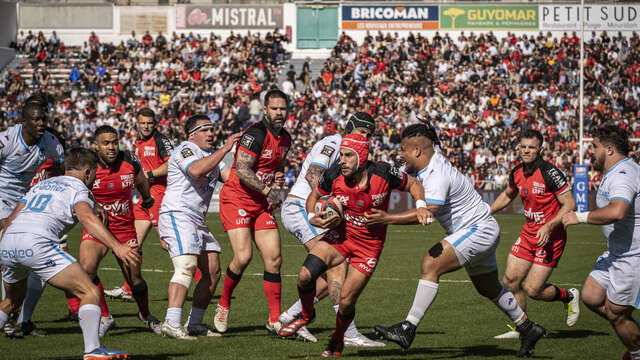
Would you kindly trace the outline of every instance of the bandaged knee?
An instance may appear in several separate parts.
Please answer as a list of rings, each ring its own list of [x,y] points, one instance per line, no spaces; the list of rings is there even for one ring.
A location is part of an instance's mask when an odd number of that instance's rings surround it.
[[[197,264],[197,256],[190,254],[175,256],[172,260],[174,267],[174,274],[171,280],[171,282],[179,284],[189,288],[192,279],[194,275]]]

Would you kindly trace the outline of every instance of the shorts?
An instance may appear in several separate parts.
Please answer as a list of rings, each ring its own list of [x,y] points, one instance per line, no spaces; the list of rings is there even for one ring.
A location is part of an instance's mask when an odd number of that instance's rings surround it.
[[[235,229],[242,228],[249,228],[252,232],[269,229],[278,229],[277,223],[272,213],[268,211],[266,206],[255,207],[255,204],[250,204],[247,206],[236,205],[221,198],[220,203],[220,217],[225,232]]]
[[[159,212],[161,207],[162,202],[163,194],[158,195],[153,195],[154,199],[154,203],[150,209],[146,209],[141,205],[143,201],[138,201],[134,207],[133,210],[135,220],[150,221],[153,227],[158,227]]]
[[[562,255],[566,244],[566,231],[552,231],[548,243],[542,247],[537,246],[538,239],[527,234],[523,231],[511,248],[510,253],[515,256],[538,265],[554,268],[557,266]]]
[[[2,268],[2,279],[8,283],[14,283],[26,279],[32,271],[41,281],[47,281],[54,276],[76,261],[72,256],[60,249],[58,242],[60,239],[50,239],[39,235],[24,233],[10,233],[5,235],[0,243],[0,265]]]
[[[120,243],[128,245],[133,248],[138,248],[137,236],[134,228],[133,231],[123,232],[111,232],[114,236]],[[106,246],[106,244],[90,235],[86,230],[83,230],[81,241],[93,241]]]
[[[218,242],[204,223],[200,224],[196,223],[190,218],[177,212],[170,211],[165,213],[161,213],[159,219],[158,231],[161,239],[167,243],[169,254],[171,258],[185,254],[192,254],[199,255],[204,251],[221,252],[221,248]]]
[[[606,296],[612,303],[622,306],[632,306],[635,308],[640,308],[640,278],[637,274],[640,267],[640,256],[614,257],[606,250],[597,260],[589,275],[599,283],[606,291]]]
[[[347,239],[344,227],[328,231],[320,240],[328,243],[340,253],[350,265],[367,276],[371,276],[374,272],[383,248],[383,241],[363,241],[355,239]]]
[[[447,236],[444,240],[448,242],[453,246],[460,265],[465,267],[467,273],[471,276],[485,274],[493,271],[497,271],[497,264],[495,252],[500,239],[500,231],[499,226],[495,219],[491,218],[474,224],[470,227],[459,230]]]
[[[292,234],[303,244],[323,234],[329,230],[312,226],[309,222],[307,213],[305,207],[304,199],[292,198],[287,198],[282,205],[281,214],[282,223],[286,230]]]
[[[16,207],[17,203],[9,201],[4,199],[0,199],[0,219],[8,218],[15,208]]]

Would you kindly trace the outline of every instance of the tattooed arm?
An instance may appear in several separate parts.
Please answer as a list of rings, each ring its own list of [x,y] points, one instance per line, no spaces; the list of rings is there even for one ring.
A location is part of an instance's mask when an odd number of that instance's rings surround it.
[[[236,164],[236,173],[242,184],[265,195],[271,208],[274,208],[278,206],[281,200],[277,192],[273,191],[267,186],[262,181],[255,173],[252,168],[257,158],[244,151],[238,151],[238,156]]]
[[[325,169],[320,166],[316,165],[311,164],[313,165],[310,165],[305,176],[305,178],[308,182],[311,188],[312,189],[317,188],[316,187],[320,181],[322,175]]]

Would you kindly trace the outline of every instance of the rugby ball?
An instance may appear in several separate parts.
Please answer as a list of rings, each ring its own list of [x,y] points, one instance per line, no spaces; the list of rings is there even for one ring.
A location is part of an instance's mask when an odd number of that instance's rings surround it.
[[[341,220],[343,217],[343,209],[341,204],[335,196],[326,195],[319,198],[315,205],[314,209],[316,213],[325,212],[325,218],[332,217],[335,213]]]

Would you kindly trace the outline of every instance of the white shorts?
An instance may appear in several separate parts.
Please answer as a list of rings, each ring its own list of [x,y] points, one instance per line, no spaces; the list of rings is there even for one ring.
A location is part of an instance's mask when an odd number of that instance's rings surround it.
[[[11,233],[5,234],[0,244],[0,264],[2,267],[2,279],[8,283],[14,283],[26,279],[31,271],[43,281],[47,281],[54,276],[76,261],[72,256],[60,249],[58,242],[60,239],[50,239],[33,234],[23,233]]]
[[[281,213],[282,222],[285,228],[299,240],[303,244],[323,234],[329,230],[312,226],[309,222],[307,213],[305,207],[306,205],[303,199],[290,198],[286,198],[282,206]]]
[[[4,199],[0,199],[0,219],[7,218],[12,212],[15,208],[17,204]]]
[[[212,251],[220,253],[221,248],[218,242],[205,224],[196,224],[192,219],[177,212],[170,211],[159,215],[158,228],[160,238],[167,243],[169,254],[171,258],[185,254],[191,254],[200,255],[202,251]]]
[[[638,276],[638,269],[640,269],[640,256],[631,256],[619,257],[611,256],[607,250],[597,260],[589,275],[597,281],[606,291],[607,298],[614,304],[624,306],[632,306],[636,308],[640,308],[640,276]]]
[[[474,224],[472,227],[462,229],[448,236],[444,239],[453,246],[460,264],[464,266],[469,275],[479,275],[488,273],[497,270],[497,264],[495,252],[500,238],[500,231],[498,223],[492,218]]]

